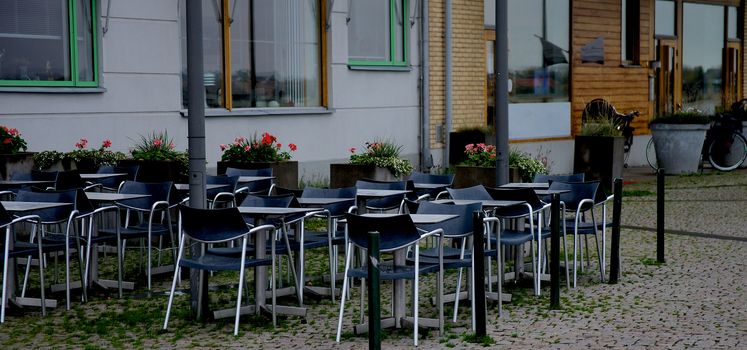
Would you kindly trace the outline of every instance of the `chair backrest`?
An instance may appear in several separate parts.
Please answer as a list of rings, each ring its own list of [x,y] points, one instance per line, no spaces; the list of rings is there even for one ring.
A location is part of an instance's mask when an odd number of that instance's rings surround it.
[[[33,180],[33,173],[31,172],[16,172],[11,175],[10,180],[19,180],[17,181],[24,180]]]
[[[573,182],[584,182],[584,173],[575,173],[573,174],[555,174],[551,175],[547,174],[536,174],[533,179],[533,182],[540,183],[550,182],[554,181]]]
[[[428,225],[420,225],[420,228],[431,231],[439,228],[443,228],[445,237],[460,237],[472,234],[473,228],[473,214],[475,211],[482,212],[482,205],[478,202],[460,205],[435,203],[431,202],[421,202],[417,210],[417,214],[436,214],[459,215],[459,217],[438,224]]]
[[[368,233],[375,231],[380,234],[380,242],[379,247],[382,252],[391,251],[405,247],[420,239],[420,235],[410,216],[406,214],[381,217],[367,217],[348,213],[346,216],[348,228],[348,237],[351,242],[360,247],[364,248],[368,248]]]
[[[58,172],[56,177],[55,188],[56,190],[60,190],[77,189],[85,187],[85,183],[82,179],[78,170],[73,170],[67,171]]]
[[[132,166],[100,166],[97,171],[98,174],[104,174],[123,173],[128,175],[118,177],[114,177],[104,178],[97,181],[99,183],[104,187],[112,189],[112,188],[116,189],[123,180],[135,180],[136,177],[139,170],[139,165],[134,165]]]
[[[206,184],[221,185],[226,185],[225,187],[215,188],[217,189],[206,190],[208,200],[214,198],[218,193],[223,192],[234,192],[237,186],[238,182],[239,176],[226,176],[220,175],[216,176],[212,175],[206,175]]]
[[[292,194],[297,197],[299,197],[303,194],[303,189],[296,189],[288,188],[277,186],[275,186],[274,189],[275,194],[278,195]]]
[[[341,216],[345,214],[351,206],[355,206],[355,199],[357,190],[356,187],[332,188],[333,189],[323,188],[305,187],[300,197],[313,198],[349,198],[352,200],[319,206],[329,211],[331,216]]]
[[[357,180],[355,186],[358,189],[369,189],[392,190],[407,190],[407,181],[380,181],[368,179]],[[404,194],[400,195],[396,195],[375,199],[368,200],[366,206],[371,208],[384,209],[389,209],[398,208],[405,196]]]
[[[179,205],[179,209],[182,226],[182,232],[192,239],[206,243],[226,241],[238,238],[250,231],[241,214],[237,208],[205,209],[199,209],[193,208],[183,205]]]
[[[4,228],[7,225],[11,223],[13,219],[9,212],[5,209],[1,202],[0,205],[0,228]],[[0,245],[4,244],[4,240],[1,244]]]
[[[486,189],[493,199],[498,200],[521,201],[525,202],[531,206],[533,211],[539,210],[544,204],[537,195],[534,189],[530,188],[486,188]],[[516,217],[530,214],[525,204],[503,207],[499,207],[495,209],[494,214],[500,217]]]
[[[71,213],[75,208],[77,194],[77,190],[53,191],[45,191],[26,189],[20,189],[17,194],[16,201],[36,202],[59,203],[70,203],[71,205],[67,206],[63,206],[33,211],[33,215],[39,215],[43,223],[53,223],[62,222],[68,219]]]
[[[416,183],[420,183],[441,184],[449,185],[453,184],[453,179],[454,181],[455,174],[448,174],[442,175],[430,174],[419,172],[414,172],[410,175],[409,179]]]
[[[279,207],[286,208],[291,207],[295,199],[296,198],[292,195],[267,196],[253,195],[247,195],[241,203],[240,206],[257,207]]]
[[[570,182],[554,181],[550,183],[549,189],[554,190],[569,190],[569,192],[560,194],[559,196],[561,201],[564,202],[568,211],[575,211],[580,208],[578,207],[582,200],[587,199],[596,200],[597,192],[599,185],[599,180],[583,182]],[[593,206],[589,204],[581,208],[582,211],[589,209]]]
[[[226,176],[272,176],[273,172],[272,168],[252,169],[243,169],[227,167],[226,170]],[[259,193],[268,191],[272,185],[272,179],[263,180],[244,183],[240,183],[239,187],[247,187],[250,193]]]
[[[171,198],[171,190],[174,184],[170,181],[153,183],[148,183],[128,180],[123,183],[118,193],[129,194],[146,194],[150,196],[146,197],[119,201],[121,204],[144,210],[149,210],[154,203],[158,201],[165,201],[169,202]]]
[[[463,200],[488,200],[493,199],[482,184],[470,187],[457,189],[447,188],[448,193],[452,199]]]
[[[38,181],[56,181],[58,175],[58,171],[44,171],[32,170],[31,175],[31,180]]]

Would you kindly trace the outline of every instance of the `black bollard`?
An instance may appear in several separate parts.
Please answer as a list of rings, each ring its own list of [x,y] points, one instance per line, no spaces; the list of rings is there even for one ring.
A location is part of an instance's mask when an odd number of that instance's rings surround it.
[[[657,172],[657,225],[656,229],[657,235],[657,262],[661,263],[665,263],[665,212],[665,182],[664,169],[659,168]]]
[[[622,179],[618,178],[614,180],[613,194],[614,192],[613,203],[612,234],[610,265],[610,275],[608,283],[611,284],[615,284],[618,282],[620,267],[620,224],[621,216],[622,194]]]
[[[369,232],[368,241],[368,275],[370,283],[368,288],[369,300],[369,307],[368,311],[369,317],[369,349],[381,350],[381,322],[380,313],[381,309],[380,300],[380,285],[379,256],[380,258],[379,244],[380,236],[378,232]]]
[[[483,223],[484,213],[481,211],[475,211],[473,214],[473,236],[474,245],[473,250],[474,280],[475,312],[475,333],[478,338],[486,336],[486,303],[485,288],[484,255],[484,227]]]
[[[550,304],[550,309],[560,309],[560,275],[559,271],[560,267],[560,214],[560,199],[559,194],[556,193],[551,196],[551,256],[550,267],[551,281]]]

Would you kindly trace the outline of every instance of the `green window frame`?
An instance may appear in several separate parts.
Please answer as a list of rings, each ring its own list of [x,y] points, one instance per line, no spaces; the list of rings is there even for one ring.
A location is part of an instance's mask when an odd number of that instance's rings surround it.
[[[67,0],[67,24],[66,28],[67,32],[58,34],[61,36],[67,36],[67,41],[62,40],[65,46],[64,49],[69,55],[68,59],[65,65],[59,65],[64,69],[69,69],[70,75],[69,79],[61,80],[42,80],[33,79],[29,80],[15,79],[4,79],[0,75],[0,87],[78,87],[85,88],[98,87],[99,83],[98,52],[97,14],[97,1],[95,0]],[[78,35],[78,20],[90,26],[90,52],[81,53],[84,55],[91,55],[90,59],[91,67],[91,79],[84,80],[80,78],[79,64],[83,56],[79,56]],[[11,38],[18,38],[32,40],[41,36],[18,34],[0,33],[0,37]],[[83,8],[90,17],[90,19],[82,18],[78,19],[78,6],[79,2],[88,6],[87,10],[84,5]]]
[[[397,67],[404,67],[408,65],[408,46],[409,12],[408,0],[389,0],[389,24],[388,28],[389,42],[389,56],[387,60],[362,60],[348,59],[348,65],[353,66],[375,66],[384,67],[388,66]],[[398,19],[402,24],[402,30],[401,47],[398,47],[397,32],[396,28],[398,24]],[[397,2],[401,2],[401,13],[397,14],[396,8]],[[401,51],[401,59],[396,58]],[[350,20],[354,21],[356,19],[352,18]]]

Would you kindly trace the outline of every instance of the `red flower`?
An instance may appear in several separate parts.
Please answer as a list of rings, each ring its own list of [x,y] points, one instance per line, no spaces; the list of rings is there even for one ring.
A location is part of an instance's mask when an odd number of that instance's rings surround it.
[[[282,144],[278,143],[277,142],[276,147],[279,151],[280,148],[281,150]]]
[[[9,133],[14,136],[19,136],[20,134],[20,133],[17,128],[12,128],[8,130]]]
[[[160,147],[161,146],[163,142],[159,139],[155,139],[153,142],[153,145],[157,147]]]
[[[227,145],[225,144],[220,144],[220,147],[221,151],[225,151],[227,147]]]
[[[79,149],[82,149],[87,147],[88,140],[85,138],[81,138],[78,143],[75,144],[75,147]]]
[[[12,141],[12,139],[10,138],[6,138],[3,140],[3,144],[7,144],[6,145],[11,143]]]
[[[291,151],[296,151],[297,149],[297,145],[293,143],[289,143],[288,146],[289,147]]]
[[[249,152],[251,150],[251,146],[250,145],[246,145],[244,148],[244,151]]]
[[[112,143],[113,142],[109,139],[104,139],[102,143],[102,147],[104,148],[108,148],[111,147]]]
[[[270,134],[265,132],[262,136],[262,141],[261,141],[263,145],[271,145],[275,140],[276,142],[276,138]]]
[[[355,153],[357,149],[355,147],[351,147],[349,150],[350,153]]]

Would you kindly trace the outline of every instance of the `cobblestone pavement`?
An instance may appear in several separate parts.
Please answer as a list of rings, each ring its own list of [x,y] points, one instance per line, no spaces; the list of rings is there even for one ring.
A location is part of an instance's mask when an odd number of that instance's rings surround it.
[[[584,348],[651,349],[747,349],[747,228],[745,224],[747,196],[747,171],[721,174],[667,177],[666,206],[666,264],[656,264],[656,213],[655,179],[647,169],[627,169],[622,224],[621,254],[623,258],[623,273],[617,285],[600,283],[597,263],[592,249],[591,263],[581,275],[577,289],[561,288],[561,310],[549,311],[549,285],[544,283],[541,297],[533,297],[529,283],[507,283],[507,289],[513,296],[512,302],[504,304],[504,314],[499,319],[496,305],[489,305],[487,331],[493,343],[490,347],[571,349]],[[146,299],[147,305],[140,308],[147,320],[132,320],[121,316],[140,302],[134,298],[123,300],[99,300],[86,304],[76,304],[75,310],[67,312],[59,308],[44,320],[37,315],[13,316],[0,329],[0,342],[12,348],[82,347],[90,343],[95,348],[122,347],[292,349],[359,349],[367,347],[367,337],[352,335],[352,323],[358,319],[356,288],[346,310],[343,339],[339,344],[334,340],[339,304],[326,300],[311,301],[306,320],[281,317],[279,326],[274,330],[265,318],[242,318],[240,337],[232,337],[233,320],[202,324],[188,320],[187,299],[181,296],[168,332],[159,332],[166,300],[162,297]],[[470,333],[469,307],[461,305],[457,323],[448,322],[444,336],[435,331],[421,333],[419,349],[469,349],[483,346],[466,341],[465,335]],[[383,349],[412,349],[412,329],[383,330]],[[96,322],[86,316],[95,314],[109,309],[107,317],[123,324],[119,339],[110,340],[107,327],[98,332]],[[99,335],[67,337],[56,335],[74,330],[73,320],[85,320]],[[435,291],[433,278],[428,276],[423,279],[423,301]],[[436,311],[428,302],[421,302],[421,317],[432,317]],[[228,291],[221,298],[223,304],[233,305],[234,292]],[[387,283],[382,290],[384,308],[389,304],[390,290]],[[446,277],[446,290],[454,288],[454,273]],[[154,289],[167,290],[169,280],[164,278]],[[450,315],[453,309],[449,304],[445,314]]]

